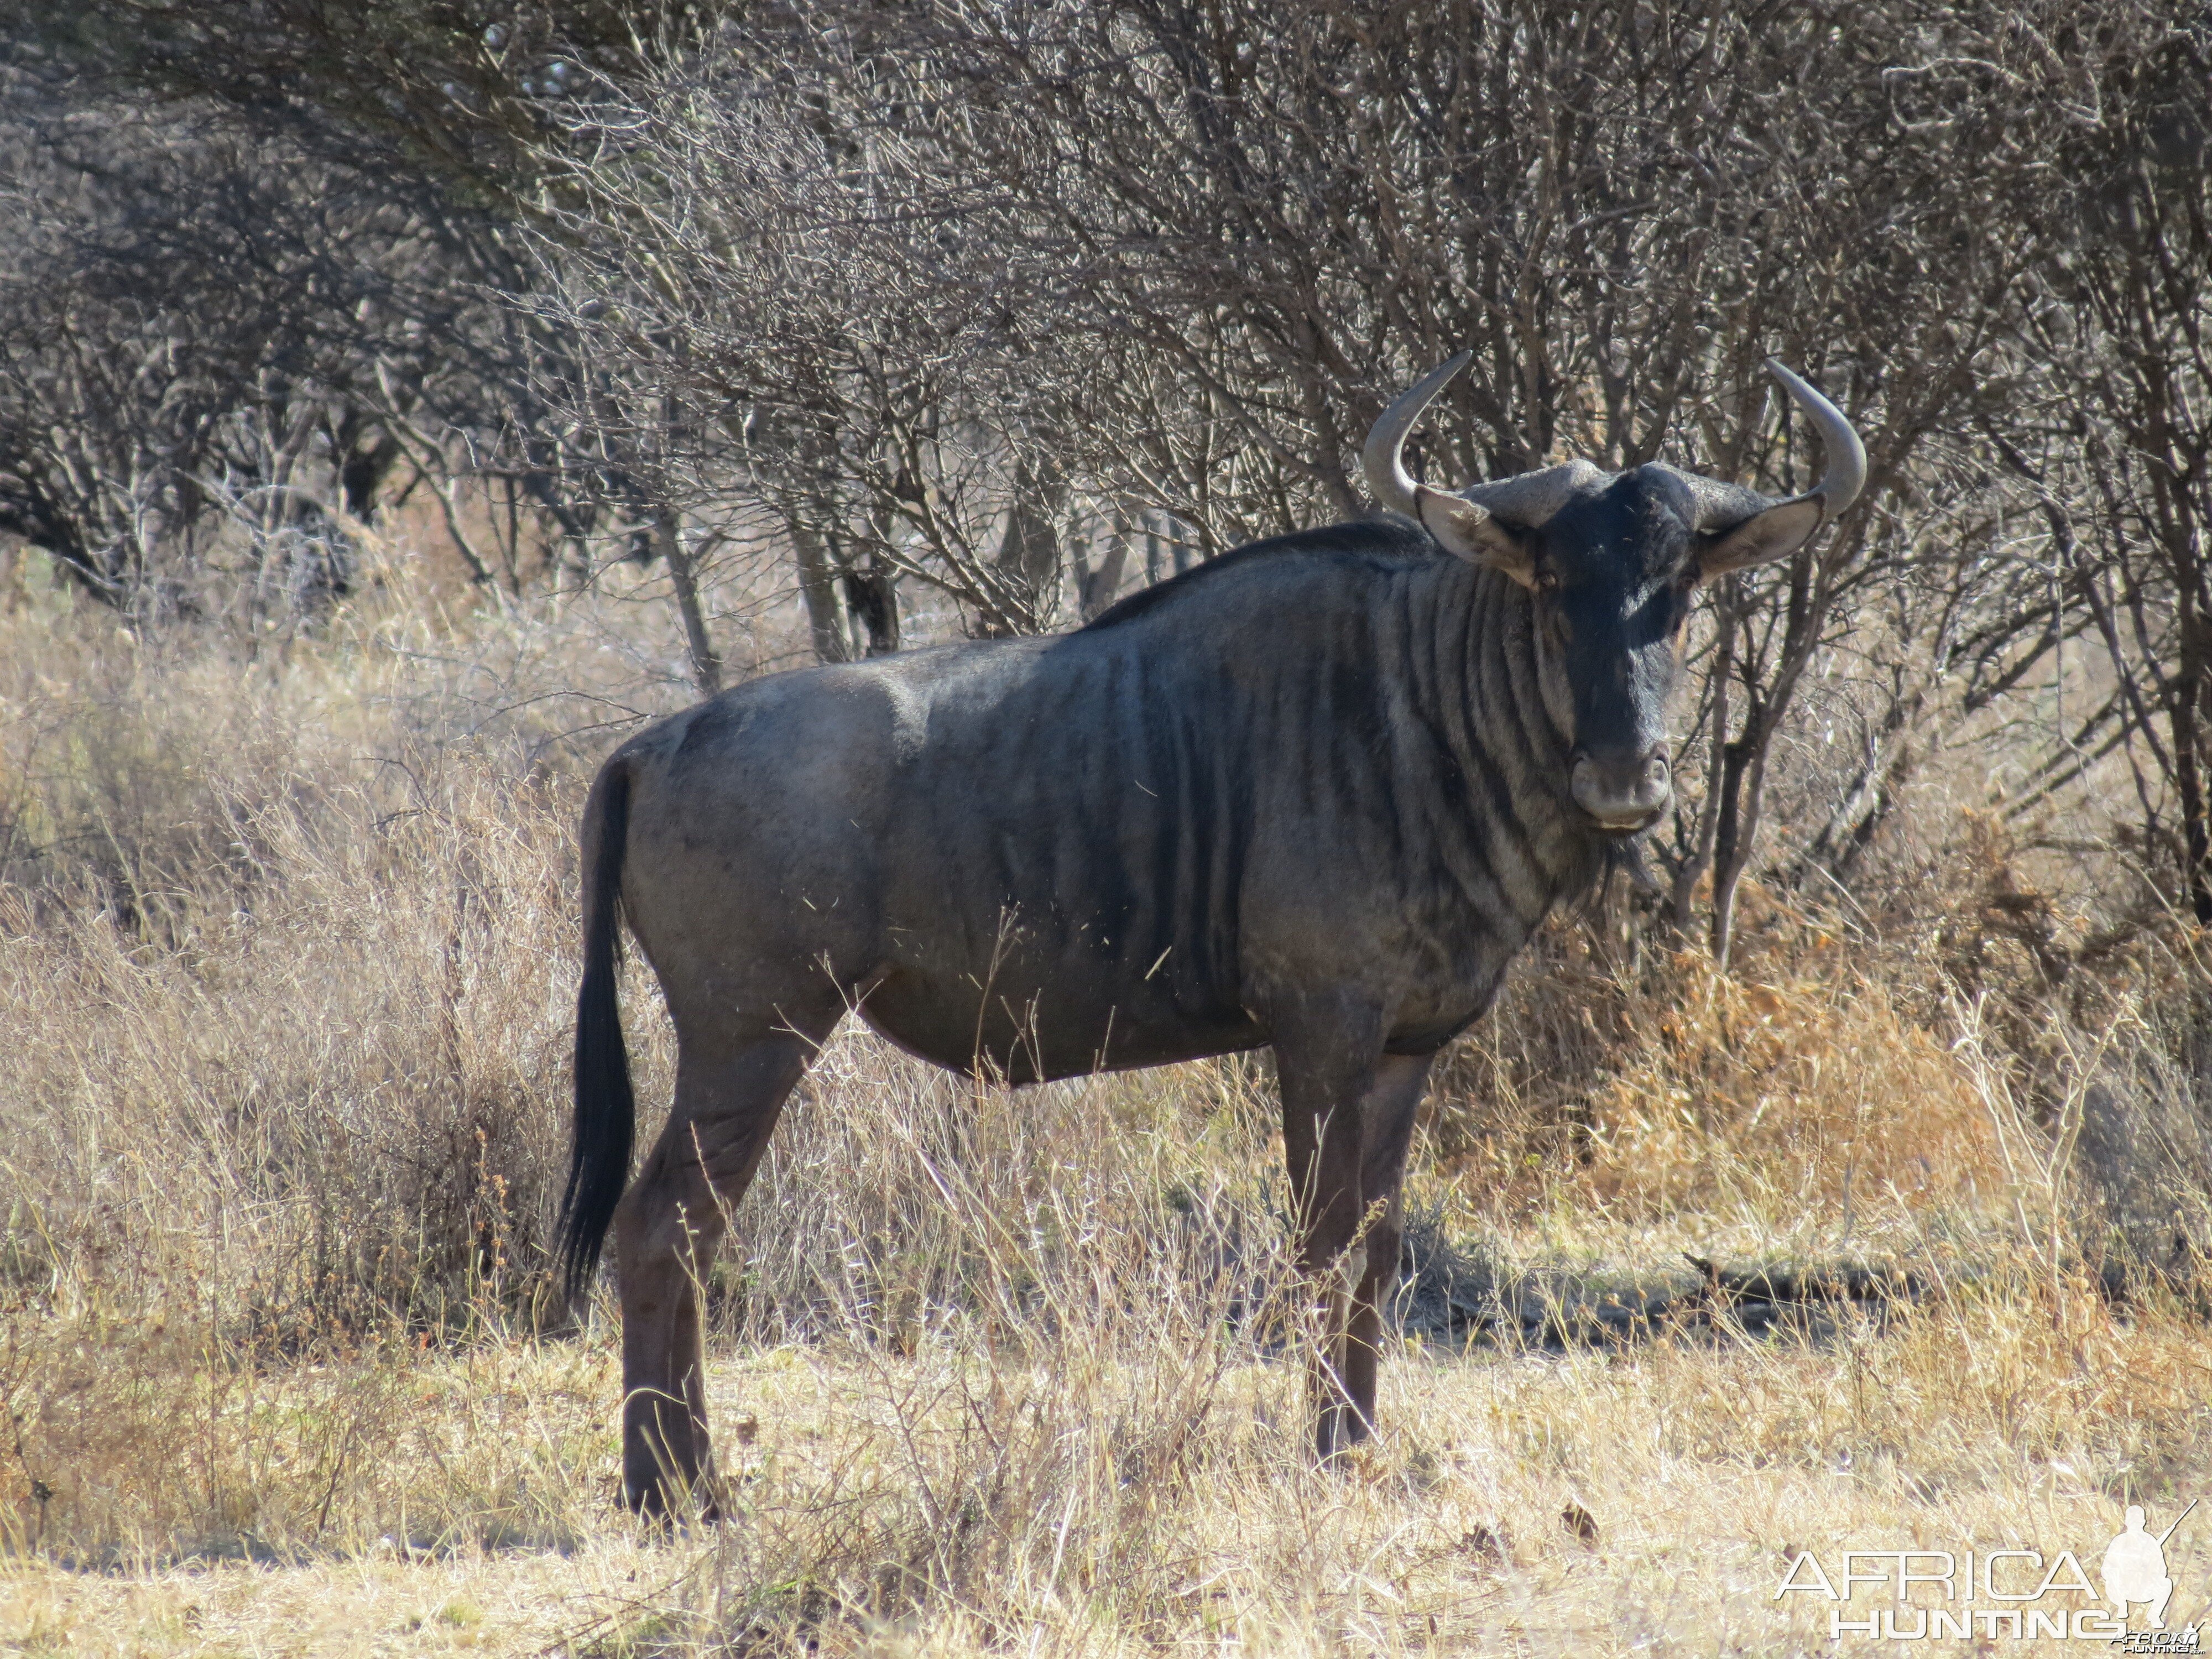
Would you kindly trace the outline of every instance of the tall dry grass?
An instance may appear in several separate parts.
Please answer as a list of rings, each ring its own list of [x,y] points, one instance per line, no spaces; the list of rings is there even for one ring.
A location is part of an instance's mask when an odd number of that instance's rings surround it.
[[[416,1595],[408,1642],[495,1646],[507,1629],[591,1650],[1106,1651],[1237,1643],[1261,1650],[1768,1650],[1826,1634],[1771,1601],[1784,1546],[1923,1536],[2100,1547],[2118,1500],[2185,1493],[2209,1450],[2195,1287],[2170,1250],[2116,1304],[2100,1273],[2130,1236],[2203,1235],[2189,1022],[2203,983],[2186,931],[2142,936],[2059,983],[2035,964],[2094,933],[2065,918],[2022,939],[2024,878],[2002,847],[1962,835],[1933,887],[1877,933],[1770,895],[1753,904],[1736,971],[1564,917],[1439,1078],[1410,1194],[1425,1233],[1498,1287],[1686,1285],[1685,1250],[1733,1263],[1873,1262],[1911,1273],[1922,1295],[1754,1340],[1721,1316],[1628,1344],[1552,1353],[1420,1325],[1385,1372],[1386,1435],[1341,1474],[1303,1462],[1300,1345],[1266,1061],[1254,1057],[1010,1094],[929,1071],[851,1031],[834,1041],[795,1099],[712,1284],[714,1425],[732,1481],[730,1525],[667,1540],[635,1533],[615,1506],[617,1364],[605,1310],[577,1334],[550,1325],[544,1241],[564,1153],[574,815],[602,720],[681,694],[577,667],[551,618],[346,615],[275,650],[221,637],[138,643],[43,602],[0,616],[0,1389],[9,1411],[0,1536],[18,1566],[0,1618],[86,1651],[255,1644],[255,1608]],[[633,973],[623,994],[642,1100],[665,1098],[670,1054],[648,983]]]

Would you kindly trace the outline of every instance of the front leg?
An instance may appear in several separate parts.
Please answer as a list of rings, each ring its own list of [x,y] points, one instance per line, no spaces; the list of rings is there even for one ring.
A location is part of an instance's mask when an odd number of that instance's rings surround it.
[[[1316,1455],[1326,1463],[1366,1431],[1348,1387],[1346,1342],[1353,1295],[1370,1278],[1364,1249],[1366,1195],[1363,1176],[1364,1105],[1382,1060],[1383,1015],[1381,1008],[1352,998],[1301,998],[1286,1008],[1279,1005],[1271,1019],[1282,1102],[1288,1171],[1297,1209],[1297,1261],[1315,1295],[1320,1331],[1309,1376]],[[1371,1379],[1364,1412],[1371,1415]]]
[[[1425,1091],[1434,1054],[1413,1056],[1384,1054],[1359,1109],[1363,1134],[1361,1161],[1362,1193],[1370,1211],[1364,1236],[1365,1274],[1353,1291],[1345,1347],[1343,1376],[1349,1409],[1342,1423],[1353,1442],[1366,1438],[1376,1427],[1376,1378],[1382,1328],[1382,1306],[1396,1279],[1402,1242],[1402,1182],[1417,1110]]]

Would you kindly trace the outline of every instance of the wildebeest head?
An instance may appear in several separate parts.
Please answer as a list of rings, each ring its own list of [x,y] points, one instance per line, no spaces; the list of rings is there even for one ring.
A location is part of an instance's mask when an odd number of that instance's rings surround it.
[[[1865,453],[1850,425],[1833,405],[1795,374],[1770,359],[1768,368],[1819,430],[1828,461],[1826,477],[1807,494],[1783,501],[1656,463],[1610,474],[1582,459],[1449,493],[1413,482],[1402,464],[1403,439],[1423,410],[1472,355],[1464,353],[1427,375],[1386,409],[1370,434],[1364,456],[1370,485],[1383,505],[1418,519],[1445,549],[1469,561],[1494,567],[1531,592],[1545,700],[1573,747],[1569,789],[1575,804],[1604,832],[1631,835],[1655,823],[1671,799],[1668,708],[1680,666],[1680,640],[1692,596],[1699,582],[1791,554],[1857,498],[1865,479]]]

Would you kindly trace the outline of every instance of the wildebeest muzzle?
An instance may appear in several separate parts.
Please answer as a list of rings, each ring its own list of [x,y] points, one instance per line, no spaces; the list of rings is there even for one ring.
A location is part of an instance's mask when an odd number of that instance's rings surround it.
[[[1601,829],[1612,834],[1630,835],[1647,828],[1656,822],[1672,800],[1671,765],[1664,744],[1644,753],[1595,754],[1578,750],[1571,766],[1570,791],[1575,804]]]

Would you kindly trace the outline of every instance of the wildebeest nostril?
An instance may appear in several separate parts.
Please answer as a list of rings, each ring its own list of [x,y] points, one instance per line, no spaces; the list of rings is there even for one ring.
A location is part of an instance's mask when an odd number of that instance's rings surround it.
[[[1652,821],[1671,799],[1671,768],[1664,750],[1639,757],[1598,757],[1585,753],[1576,756],[1571,772],[1571,793],[1577,805],[1602,826],[1609,830],[1640,829]]]

